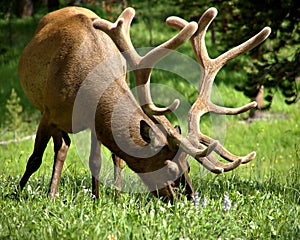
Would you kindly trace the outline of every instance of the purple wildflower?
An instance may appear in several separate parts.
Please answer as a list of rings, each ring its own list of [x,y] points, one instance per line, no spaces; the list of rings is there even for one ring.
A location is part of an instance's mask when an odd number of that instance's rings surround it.
[[[228,193],[227,191],[224,195],[223,208],[221,208],[225,211],[229,211],[231,207],[231,202],[228,195]]]

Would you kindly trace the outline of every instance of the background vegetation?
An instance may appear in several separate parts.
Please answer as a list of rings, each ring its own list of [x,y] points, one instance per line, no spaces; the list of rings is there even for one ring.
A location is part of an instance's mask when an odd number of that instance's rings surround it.
[[[31,178],[27,187],[18,200],[7,197],[17,185],[25,169],[27,160],[33,148],[33,138],[26,141],[19,140],[35,133],[40,114],[27,100],[20,86],[17,70],[18,59],[22,50],[32,37],[39,20],[49,9],[40,2],[34,6],[34,17],[18,18],[14,7],[17,1],[10,1],[11,5],[1,5],[0,34],[0,206],[0,239],[33,239],[37,238],[54,239],[189,239],[297,239],[300,234],[299,218],[300,214],[300,131],[299,124],[300,114],[299,101],[292,105],[285,105],[286,95],[282,94],[279,83],[271,87],[276,94],[270,111],[264,114],[262,119],[246,121],[247,115],[226,117],[226,131],[225,146],[236,154],[244,154],[253,150],[257,151],[256,159],[232,172],[217,176],[209,173],[191,159],[191,175],[194,186],[199,195],[200,205],[198,209],[191,203],[182,198],[171,205],[165,204],[146,193],[124,193],[119,199],[115,199],[113,189],[106,186],[101,186],[101,198],[95,202],[91,197],[90,173],[81,161],[75,147],[71,145],[61,181],[58,198],[53,202],[46,197],[47,190],[51,175],[53,152],[52,142],[47,148],[42,166]],[[198,18],[206,7],[214,5],[219,11],[215,26],[210,29],[207,40],[210,54],[214,56],[237,43],[232,40],[224,41],[225,37],[239,37],[238,42],[243,42],[241,26],[246,26],[247,22],[241,22],[240,18],[230,21],[228,35],[217,27],[225,16],[230,16],[230,12],[219,2],[207,4],[191,1],[183,8],[179,5],[166,5],[166,1],[135,1],[127,1],[128,6],[134,4],[137,10],[137,15],[131,32],[135,46],[141,47],[160,44],[176,32],[167,28],[163,22],[168,15],[179,15],[187,19]],[[239,106],[249,101],[247,96],[233,88],[251,78],[253,71],[245,71],[261,60],[264,65],[275,58],[278,49],[271,54],[266,55],[258,61],[256,57],[247,55],[240,57],[232,63],[227,65],[217,76],[216,86],[226,106]],[[160,71],[154,71],[153,82],[166,84],[179,91],[192,103],[198,91],[176,75]],[[108,5],[104,6],[95,0],[93,5],[84,4],[111,21],[118,15],[122,8],[122,4]],[[299,46],[293,42],[295,36],[291,35],[280,57],[285,61],[291,61]],[[201,124],[201,130],[209,134],[213,131],[211,121],[208,116]],[[231,210],[222,211],[224,196],[227,191],[231,202]],[[189,42],[178,50],[189,56],[193,56]],[[272,42],[272,38],[264,43],[259,51],[263,53]],[[273,22],[266,19],[259,25],[258,29]],[[299,85],[296,73],[292,86]],[[101,178],[108,176],[108,171],[101,171]],[[284,72],[285,66],[277,65],[280,72]],[[250,30],[246,30],[245,37],[251,37]],[[291,70],[299,72],[299,64]],[[61,1],[59,6],[66,6],[67,2]],[[206,196],[206,206],[200,206]],[[281,40],[280,35],[274,35],[274,39]],[[238,15],[244,10],[240,5]],[[273,79],[278,81],[282,78],[278,76]],[[177,3],[187,4],[186,0]],[[262,68],[258,73],[265,72]],[[126,167],[125,172],[131,172]],[[238,1],[225,1],[234,3]]]

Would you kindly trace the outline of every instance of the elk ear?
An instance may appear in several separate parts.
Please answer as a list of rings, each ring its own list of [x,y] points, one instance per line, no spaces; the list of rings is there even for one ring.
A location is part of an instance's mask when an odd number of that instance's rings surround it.
[[[152,131],[150,126],[148,125],[146,121],[142,120],[141,119],[140,126],[140,133],[142,138],[145,142],[149,143],[151,142],[150,131]]]
[[[177,133],[181,134],[181,129],[179,125],[177,125],[173,128],[177,131]]]

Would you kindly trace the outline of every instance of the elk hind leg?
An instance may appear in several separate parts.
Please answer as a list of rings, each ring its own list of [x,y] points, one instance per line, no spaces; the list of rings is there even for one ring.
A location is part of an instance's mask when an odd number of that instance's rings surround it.
[[[38,170],[41,165],[44,151],[50,139],[51,135],[51,128],[48,123],[46,119],[47,118],[43,116],[39,124],[38,130],[37,131],[36,136],[33,153],[32,154],[29,159],[27,163],[26,169],[24,175],[23,175],[19,184],[19,190],[22,191],[29,179],[32,174]]]
[[[53,199],[54,199],[58,189],[59,180],[61,175],[62,170],[67,154],[71,142],[67,133],[64,132],[59,130],[57,130],[52,134],[54,145],[54,150],[55,154],[54,158],[54,162],[51,181],[50,186],[48,193],[49,196]]]
[[[97,199],[99,198],[99,176],[101,165],[101,158],[100,147],[101,143],[98,142],[95,132],[92,131],[91,136],[91,147],[89,159],[89,166],[92,176],[92,192],[93,196]]]

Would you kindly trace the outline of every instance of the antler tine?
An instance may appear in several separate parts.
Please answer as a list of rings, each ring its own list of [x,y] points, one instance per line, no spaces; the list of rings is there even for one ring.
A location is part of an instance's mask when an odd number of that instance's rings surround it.
[[[266,39],[269,35],[271,31],[270,27],[265,27],[257,34],[245,42],[229,50],[221,55],[215,59],[209,59],[210,63],[212,63],[208,66],[215,68],[211,71],[211,75],[210,73],[212,79],[211,84],[209,89],[211,89],[212,84],[214,78],[217,73],[226,63],[244,53],[247,51],[252,49],[258,45]],[[246,111],[257,106],[257,102],[253,101],[245,105],[238,108],[227,108],[216,105],[210,102],[210,100],[207,102],[208,106],[208,111],[211,112],[218,114],[222,114],[233,115],[241,113]],[[211,90],[208,92],[210,93]]]
[[[230,171],[236,168],[242,163],[242,159],[238,159],[230,163],[225,164],[225,163],[220,162],[214,155],[210,154],[209,155],[203,156],[195,156],[194,158],[201,164],[210,171],[214,173],[219,174],[225,172]]]
[[[158,61],[175,49],[181,45],[191,37],[197,31],[197,24],[192,22],[188,24],[175,36],[168,41],[153,49],[142,58],[135,50],[130,39],[130,25],[135,14],[134,8],[126,8],[114,24],[102,19],[95,20],[93,24],[95,28],[101,29],[109,35],[115,43],[121,52],[123,52],[124,56],[133,70],[134,75],[137,88],[137,94],[144,112],[150,116],[157,115],[163,115],[176,109],[179,105],[179,100],[177,99],[169,106],[165,108],[160,108],[155,106],[152,100],[150,90],[150,79],[152,68]]]
[[[237,156],[233,154],[230,152],[220,144],[219,144],[215,147],[214,151],[223,158],[228,161],[232,162],[236,161],[240,159],[242,164],[245,164],[254,159],[256,155],[256,152],[252,152],[245,156]],[[207,146],[209,146],[213,143],[217,141],[203,134],[200,134],[199,138],[201,143]]]
[[[129,64],[133,69],[140,62],[141,58],[135,50],[130,38],[130,25],[135,15],[135,10],[132,8],[126,8],[121,14],[118,18],[114,24],[104,19],[97,19],[93,21],[93,25],[96,29],[100,29],[109,35],[119,49],[124,55]]]
[[[198,22],[198,29],[191,40],[193,49],[195,53],[195,55],[199,63],[202,68],[205,68],[207,63],[211,61],[208,54],[205,42],[205,35],[207,30],[209,26],[216,16],[218,12],[217,9],[213,8],[209,8],[201,17]]]
[[[166,42],[153,49],[149,52],[143,57],[142,57],[138,67],[141,68],[134,72],[136,81],[137,81],[137,85],[142,87],[137,89],[137,93],[141,102],[146,103],[142,106],[144,111],[149,115],[162,115],[172,111],[176,110],[180,103],[179,99],[175,99],[171,105],[165,108],[157,108],[153,103],[150,92],[150,78],[153,66],[161,59],[165,56],[188,40],[195,33],[197,29],[197,25],[195,22],[191,22],[184,27],[179,33]]]
[[[206,160],[210,161],[212,164],[218,168],[224,169],[222,170],[225,172],[227,172],[232,170],[238,167],[242,162],[242,160],[240,159],[238,159],[230,163],[223,163],[218,160],[215,156],[211,154],[206,157]]]
[[[186,25],[179,33],[166,42],[153,49],[144,56],[140,61],[139,66],[142,70],[138,70],[134,72],[136,77],[136,81],[140,81],[136,84],[143,87],[137,89],[137,94],[140,95],[140,101],[143,103],[147,103],[142,106],[144,111],[149,115],[163,115],[169,112],[176,110],[180,103],[179,99],[175,99],[171,105],[165,108],[157,108],[153,103],[150,92],[150,79],[152,68],[158,61],[171,52],[171,50],[175,50],[177,48],[189,39],[195,33],[197,29],[197,25],[194,21]]]
[[[204,39],[206,32],[210,24],[216,16],[217,14],[217,9],[213,8],[209,8],[201,17],[198,23],[198,27],[197,31],[193,36],[191,39],[192,44],[195,55],[199,63],[203,68],[204,66],[206,61],[210,59],[207,52]],[[176,28],[174,29],[180,30],[188,24],[188,22],[178,17],[172,17],[174,16],[167,18],[167,24],[171,27]]]
[[[218,141],[212,141],[210,144],[209,143],[207,148],[204,148],[204,146],[202,146],[199,148],[195,148],[189,140],[180,136],[181,137],[177,137],[177,139],[180,139],[180,145],[183,150],[190,155],[196,158],[200,158],[205,157],[211,153],[218,145],[219,144]]]
[[[130,35],[130,27],[133,19],[135,15],[135,10],[132,8],[129,7],[125,9],[118,18],[118,19],[122,19],[122,18],[124,19],[124,23],[126,23],[122,26],[124,26],[124,31],[126,35],[127,36],[129,41],[131,42]]]
[[[228,108],[215,105],[210,100],[210,96],[214,79],[217,73],[221,68],[225,64],[232,59],[249,50],[255,47],[267,38],[271,31],[269,27],[266,27],[256,35],[240,45],[224,53],[215,59],[211,59],[208,54],[205,42],[205,34],[210,24],[217,15],[217,10],[214,8],[210,8],[203,14],[198,23],[198,30],[190,40],[196,57],[200,65],[201,71],[199,90],[198,97],[189,112],[189,125],[187,138],[191,141],[195,138],[199,140],[199,146],[202,150],[203,144],[209,146],[216,141],[200,132],[200,119],[203,114],[210,112],[220,114],[239,114],[257,106],[257,102],[252,102],[238,108]],[[245,156],[237,156],[231,153],[217,141],[217,146],[215,146],[214,151],[226,160],[233,163],[228,164],[224,164],[211,154],[203,158],[196,158],[196,160],[202,164],[208,169],[213,172],[218,173],[219,169],[223,169],[223,171],[230,171],[237,167],[242,163],[244,164],[250,161],[255,157],[256,153],[252,152]],[[171,17],[167,19],[167,24],[172,27],[179,30],[186,26],[187,22],[184,20],[177,17]]]
[[[218,160],[214,155],[210,154],[213,150],[217,152],[215,148],[221,145],[215,145],[219,143],[216,140],[215,142],[211,144],[206,148],[202,145],[198,147],[200,148],[199,153],[201,150],[203,154],[194,155],[193,157],[201,164],[207,169],[212,172],[218,174],[225,172],[230,171],[236,168],[241,164],[243,163],[243,159],[239,158],[238,158],[230,163],[223,163]]]
[[[170,50],[174,50],[191,38],[196,31],[198,27],[196,22],[190,22],[185,25],[179,33],[166,42],[153,49],[148,53],[145,55],[141,61],[142,67],[145,61],[148,67],[149,65],[150,64],[154,64],[153,65],[163,57],[170,53]]]
[[[201,157],[203,158],[195,158],[197,161],[207,169],[213,173],[218,174],[220,174],[224,172],[224,169],[220,167],[217,166],[213,163],[206,157]]]
[[[217,58],[216,58],[214,62],[217,66],[219,68],[220,68],[226,64],[227,62],[252,49],[257,46],[261,43],[269,36],[271,32],[271,28],[269,27],[265,27],[257,34],[245,42],[229,50],[221,55]]]
[[[257,102],[255,101],[253,101],[243,106],[236,108],[228,108],[216,105],[210,102],[206,103],[208,104],[209,112],[215,113],[218,114],[234,115],[242,113],[248,111],[248,110],[257,106]]]

